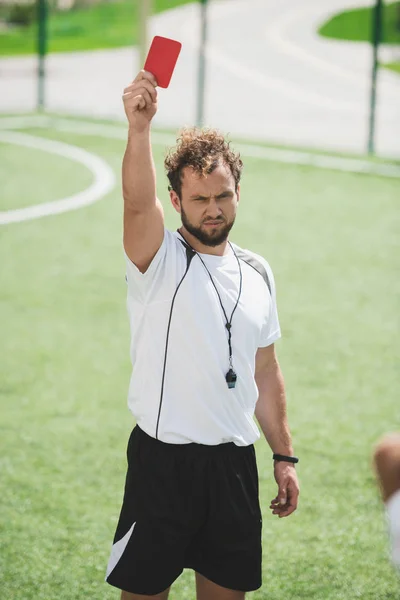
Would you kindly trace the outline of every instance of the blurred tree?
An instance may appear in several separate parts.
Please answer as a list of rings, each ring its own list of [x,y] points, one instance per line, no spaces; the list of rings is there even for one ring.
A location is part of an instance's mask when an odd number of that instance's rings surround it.
[[[8,5],[8,9],[6,12],[6,23],[11,25],[15,25],[25,27],[30,25],[35,20],[36,16],[36,10],[34,2],[22,3],[13,2]]]

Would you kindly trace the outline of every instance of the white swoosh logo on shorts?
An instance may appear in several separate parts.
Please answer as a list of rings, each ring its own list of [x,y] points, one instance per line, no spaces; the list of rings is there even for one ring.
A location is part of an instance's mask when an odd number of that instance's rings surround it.
[[[133,532],[136,522],[134,522],[130,529],[125,535],[125,536],[113,545],[112,548],[107,568],[106,576],[105,581],[107,581],[107,579],[116,566],[125,550],[126,547]]]

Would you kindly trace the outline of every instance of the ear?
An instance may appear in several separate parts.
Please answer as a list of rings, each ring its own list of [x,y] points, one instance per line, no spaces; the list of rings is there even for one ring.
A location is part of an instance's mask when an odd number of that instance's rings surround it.
[[[179,197],[175,191],[171,189],[170,194],[170,199],[173,206],[178,213],[181,213],[181,206]]]
[[[240,184],[238,184],[237,189],[237,201],[239,204],[240,198]]]

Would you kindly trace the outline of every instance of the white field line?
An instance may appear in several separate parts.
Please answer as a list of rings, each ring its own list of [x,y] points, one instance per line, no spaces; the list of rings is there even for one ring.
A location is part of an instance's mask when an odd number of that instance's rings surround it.
[[[16,115],[18,116],[4,117],[0,117],[0,130],[10,130],[23,128],[30,127],[49,127],[50,117],[46,115],[22,115],[24,116]]]
[[[92,204],[110,192],[115,187],[115,176],[113,170],[103,159],[80,148],[68,144],[16,132],[4,131],[0,132],[0,142],[13,144],[47,152],[68,158],[85,166],[92,172],[94,179],[93,183],[85,190],[71,196],[62,199],[24,208],[0,212],[0,224],[6,224],[30,220],[73,210]],[[31,119],[28,126],[38,126],[38,122]]]
[[[278,162],[312,166],[318,168],[329,169],[344,172],[361,173],[392,178],[400,178],[400,166],[388,163],[376,163],[361,159],[341,157],[329,155],[322,155],[298,151],[275,148],[270,148],[244,145],[240,145],[240,151],[242,155]]]
[[[320,57],[309,52],[297,43],[294,43],[290,37],[290,29],[296,22],[300,16],[304,15],[304,11],[312,12],[314,2],[309,6],[304,7],[304,1],[301,7],[296,10],[292,9],[280,15],[272,24],[267,27],[265,34],[267,39],[278,51],[283,53],[297,61],[301,61],[323,71],[324,73],[329,72],[338,77],[345,79],[354,85],[369,85],[370,78],[369,74],[363,74],[350,68],[345,68]],[[394,89],[388,89],[389,95],[394,98]],[[395,116],[394,111],[390,111],[390,116]],[[388,110],[384,112],[388,117]],[[371,1],[368,6],[373,6]],[[366,7],[364,3],[362,7]]]
[[[232,58],[223,52],[219,46],[208,41],[205,51],[206,56],[211,64],[217,64],[242,81],[248,81],[252,84],[266,90],[273,90],[290,98],[296,97],[298,101],[318,107],[325,107],[331,110],[349,112],[359,109],[359,105],[353,102],[334,100],[325,95],[314,92],[287,80],[283,77],[275,77]],[[228,14],[242,12],[248,12],[249,8],[247,0],[237,0],[237,4],[233,3],[224,3],[223,10],[210,11],[209,19],[215,27],[217,22],[226,19]],[[193,27],[191,18],[187,17],[180,28],[180,40],[195,51],[198,47],[198,40],[192,34]],[[221,8],[217,4],[215,8]]]
[[[346,79],[354,84],[357,80],[363,82],[369,80],[367,75],[362,75],[358,72],[350,69],[344,69],[340,66],[312,54],[308,52],[302,47],[292,41],[287,33],[287,29],[295,23],[298,18],[304,14],[305,10],[312,10],[312,6],[304,7],[304,5],[298,10],[291,10],[282,14],[266,28],[266,38],[280,51],[296,59],[310,64],[326,72],[328,71],[335,75]]]
[[[296,101],[300,101],[318,107],[323,107],[335,111],[352,111],[356,108],[359,108],[356,103],[345,101],[337,101],[321,94],[306,89],[294,83],[279,77],[274,77],[258,70],[250,67],[245,64],[232,60],[229,56],[225,55],[217,45],[208,43],[205,53],[208,60],[212,61],[220,66],[242,81],[247,81],[266,90],[273,90],[290,98],[296,97]]]
[[[392,178],[400,178],[400,166],[392,163],[375,162],[360,158],[342,157],[331,155],[324,155],[303,151],[259,146],[252,144],[238,144],[236,145],[242,156],[267,160],[273,162],[309,166],[343,172],[359,173]],[[31,117],[14,117],[12,121],[7,118],[7,127],[18,128],[24,128],[32,126],[50,127],[60,131],[68,131],[73,133],[125,140],[127,139],[127,131],[126,127],[110,125],[106,125],[74,120],[46,117],[47,121],[41,118],[41,125],[31,125]],[[152,133],[152,140],[155,145],[170,146],[176,142],[176,138],[173,134]],[[3,126],[3,120],[0,118],[0,133]]]

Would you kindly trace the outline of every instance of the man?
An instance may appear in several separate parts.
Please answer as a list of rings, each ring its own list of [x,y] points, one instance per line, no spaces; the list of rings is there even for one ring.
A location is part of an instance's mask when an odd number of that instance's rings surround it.
[[[386,434],[376,447],[373,454],[373,459],[376,472],[381,489],[382,497],[384,503],[386,507],[387,517],[390,539],[392,561],[395,566],[400,569],[400,433],[394,433],[390,434]]]
[[[228,242],[228,235],[234,223],[239,199],[242,162],[217,131],[183,130],[177,149],[165,159],[172,205],[181,217],[182,225],[176,233],[165,230],[162,206],[156,196],[156,180],[150,140],[150,123],[157,110],[157,83],[153,75],[142,70],[124,92],[123,99],[129,124],[128,143],[123,162],[124,238],[128,292],[127,303],[132,336],[131,355],[133,370],[127,401],[137,423],[131,434],[127,448],[128,466],[123,503],[105,580],[122,591],[120,600],[135,600],[149,597],[166,600],[171,586],[186,567],[195,570],[198,600],[244,600],[245,592],[261,587],[261,514],[258,496],[258,477],[253,443],[259,438],[254,412],[275,457],[274,471],[279,493],[270,506],[274,514],[284,518],[296,510],[299,490],[287,417],[284,384],[273,344],[280,336],[272,272],[263,258]]]

